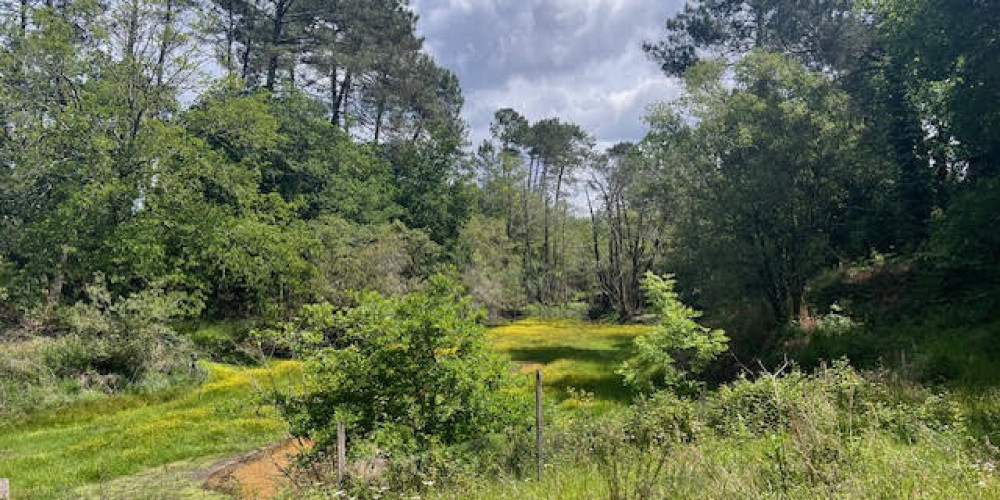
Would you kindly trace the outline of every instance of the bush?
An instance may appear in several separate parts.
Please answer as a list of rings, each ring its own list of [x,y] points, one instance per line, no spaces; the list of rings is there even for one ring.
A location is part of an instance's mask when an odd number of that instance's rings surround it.
[[[193,374],[195,354],[189,342],[178,335],[171,327],[172,323],[200,312],[201,304],[182,293],[173,293],[153,288],[122,298],[114,299],[108,291],[101,276],[97,276],[96,282],[87,288],[88,300],[63,309],[58,315],[69,334],[58,339],[44,351],[46,364],[59,376],[64,378],[87,373],[120,378],[127,382],[137,382],[150,373],[173,374]]]
[[[122,298],[113,298],[99,275],[96,282],[87,289],[88,300],[56,311],[58,333],[54,338],[38,337],[3,344],[0,350],[0,415],[23,414],[47,406],[124,390],[145,390],[201,378],[204,374],[195,364],[195,353],[189,342],[176,334],[171,327],[172,322],[198,311],[201,305],[184,294],[170,293],[154,288]]]
[[[625,378],[626,382],[641,391],[649,391],[665,388],[688,390],[693,389],[693,383],[688,379],[689,375],[700,373],[716,357],[727,350],[729,340],[721,330],[704,327],[695,321],[702,313],[683,304],[674,290],[674,281],[669,277],[663,278],[648,272],[642,284],[659,322],[653,331],[635,338],[635,355],[623,364],[619,371]]]
[[[519,419],[526,407],[509,387],[511,383],[507,363],[489,349],[481,324],[482,313],[451,279],[438,276],[431,278],[426,291],[392,299],[372,291],[359,297],[357,307],[334,314],[332,306],[308,307],[284,332],[271,332],[303,357],[307,378],[304,391],[290,395],[276,395],[278,406],[296,436],[310,437],[321,451],[334,442],[337,420],[345,421],[352,440],[374,442],[382,453],[413,454],[477,439],[502,430]]]

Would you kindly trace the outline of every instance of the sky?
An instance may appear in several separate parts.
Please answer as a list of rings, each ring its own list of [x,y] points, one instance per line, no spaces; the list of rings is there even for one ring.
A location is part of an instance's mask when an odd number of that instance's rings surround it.
[[[532,121],[552,117],[575,123],[587,130],[605,147],[620,141],[641,139],[645,131],[644,118],[648,104],[674,99],[679,93],[680,83],[663,75],[641,50],[642,41],[659,39],[667,18],[682,6],[684,0],[413,0],[413,7],[420,17],[417,28],[425,39],[425,47],[438,63],[452,70],[460,78],[466,102],[464,113],[470,127],[470,139],[474,145],[487,137],[493,112],[504,107],[513,107]]]

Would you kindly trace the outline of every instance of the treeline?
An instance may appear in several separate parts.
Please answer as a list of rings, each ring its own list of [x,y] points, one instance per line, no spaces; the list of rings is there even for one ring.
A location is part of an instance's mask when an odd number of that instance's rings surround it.
[[[682,296],[720,321],[755,331],[751,344],[783,324],[807,321],[830,305],[808,297],[815,276],[880,255],[906,256],[938,290],[959,293],[997,281],[997,242],[988,229],[996,220],[1000,141],[997,6],[972,0],[863,3],[850,0],[812,2],[709,0],[690,3],[666,23],[665,37],[644,47],[669,77],[682,77],[686,90],[680,99],[652,107],[647,137],[601,151],[586,130],[555,117],[531,122],[513,108],[496,111],[489,140],[468,150],[459,81],[424,52],[406,1],[230,0],[4,1],[0,57],[0,158],[0,285],[5,322],[25,324],[88,298],[87,286],[100,282],[117,298],[153,289],[184,296],[194,316],[287,318],[303,304],[317,301],[350,302],[349,290],[371,288],[387,293],[406,293],[440,271],[459,275],[470,292],[495,315],[514,314],[530,306],[581,303],[592,315],[631,319],[643,311],[642,276],[648,271],[675,274]]]
[[[1000,213],[997,177],[1000,167],[1000,77],[996,45],[1000,31],[1000,7],[990,2],[922,0],[867,3],[845,0],[811,2],[706,0],[690,3],[666,23],[665,37],[644,47],[667,75],[683,77],[687,90],[679,100],[656,109],[650,116],[651,133],[634,148],[633,159],[645,171],[630,178],[645,188],[633,202],[660,210],[667,242],[661,267],[675,273],[687,298],[726,322],[745,352],[776,347],[768,333],[787,323],[808,328],[832,311],[854,316],[870,304],[832,304],[848,297],[823,296],[820,277],[839,273],[832,281],[865,281],[846,270],[859,264],[877,276],[881,262],[906,277],[862,300],[883,305],[877,313],[887,313],[893,302],[909,302],[915,315],[951,302],[968,311],[988,311],[997,298],[1000,241],[990,228]],[[861,320],[880,322],[879,314]]]

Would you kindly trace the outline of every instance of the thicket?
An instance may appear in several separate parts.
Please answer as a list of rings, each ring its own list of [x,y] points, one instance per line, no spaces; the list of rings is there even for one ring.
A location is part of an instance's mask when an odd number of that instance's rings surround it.
[[[102,277],[98,276],[95,285],[88,287],[86,300],[56,310],[51,328],[57,330],[48,336],[6,341],[0,354],[0,416],[10,418],[45,407],[81,399],[122,392],[144,392],[160,390],[179,384],[198,382],[204,379],[204,370],[196,364],[197,354],[190,341],[176,332],[171,325],[202,305],[187,296],[180,296],[154,288],[122,298],[111,297]]]
[[[546,464],[541,482],[535,478],[533,433],[529,427],[515,427],[489,437],[381,463],[377,474],[356,474],[341,493],[362,498],[405,498],[414,495],[430,498],[734,498],[894,497],[907,492],[935,498],[992,498],[1000,481],[995,469],[1000,453],[980,432],[969,425],[969,399],[887,379],[887,373],[861,373],[841,360],[810,375],[793,368],[737,380],[699,398],[678,397],[667,391],[638,399],[633,405],[596,418],[573,412],[555,412],[545,433]],[[306,492],[306,498],[323,498],[339,490],[334,487]]]

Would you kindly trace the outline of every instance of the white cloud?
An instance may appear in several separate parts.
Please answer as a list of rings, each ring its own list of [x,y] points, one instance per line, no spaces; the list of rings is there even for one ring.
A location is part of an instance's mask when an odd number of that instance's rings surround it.
[[[466,96],[466,113],[475,143],[485,137],[493,112],[502,107],[514,107],[532,120],[555,116],[577,123],[592,133],[603,144],[640,138],[644,129],[642,120],[647,104],[676,97],[678,84],[662,75],[654,63],[647,60],[641,50],[641,41],[658,37],[666,18],[680,7],[681,0],[662,1],[652,0],[417,0],[413,6],[421,16],[419,28],[427,40],[427,48],[439,62],[459,74]]]

